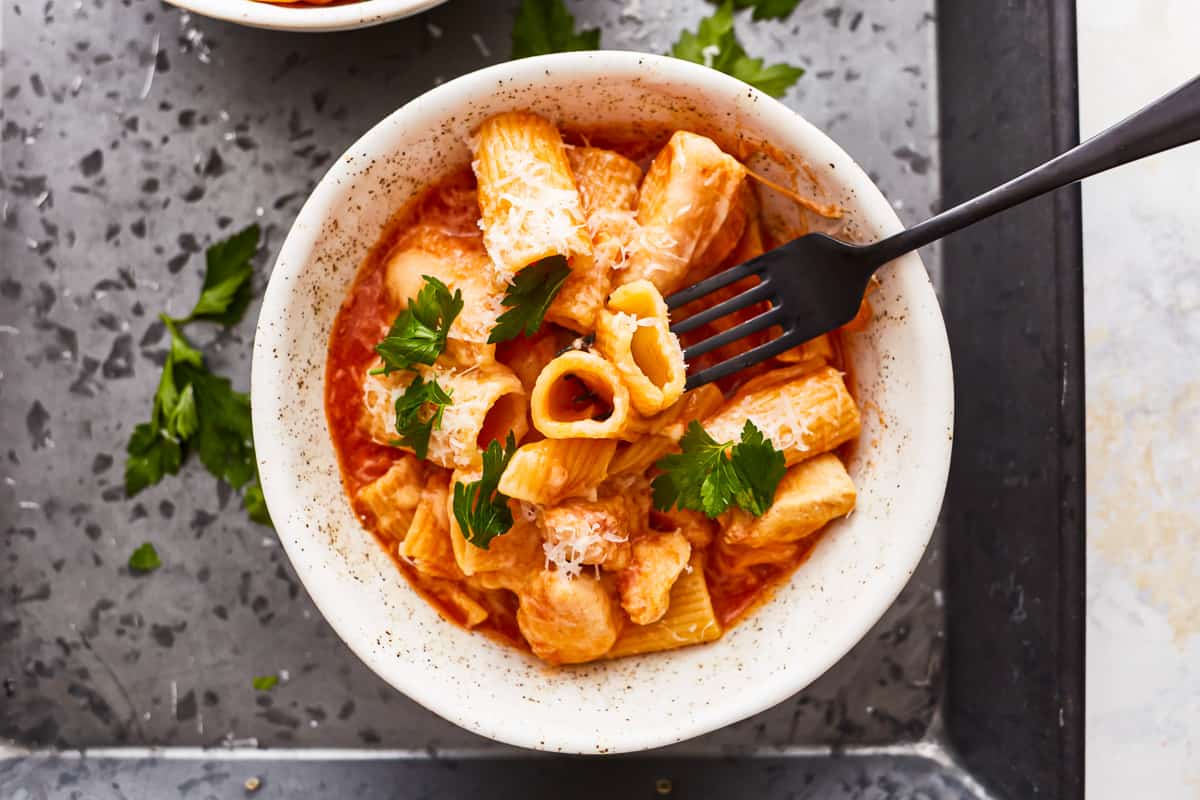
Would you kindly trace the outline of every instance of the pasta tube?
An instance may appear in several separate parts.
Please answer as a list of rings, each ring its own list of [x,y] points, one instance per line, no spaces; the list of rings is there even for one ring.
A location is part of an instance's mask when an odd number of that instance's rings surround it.
[[[544,435],[551,438],[621,438],[626,435],[631,414],[629,392],[615,367],[596,353],[572,350],[557,357],[542,370],[535,384],[530,400],[530,411],[534,426]]]
[[[629,391],[630,401],[637,412],[647,416],[655,414],[675,403],[682,394],[686,378],[683,354],[677,337],[670,332],[667,305],[650,281],[640,280],[620,286],[610,296],[606,308],[599,313],[596,322],[596,349],[616,367]]]
[[[712,140],[687,131],[677,131],[655,158],[643,181],[638,202],[637,217],[640,227],[639,239],[631,254],[627,269],[621,273],[620,282],[649,279],[663,295],[668,295],[686,283],[694,259],[704,253],[716,237],[737,201],[746,170],[737,160],[722,151]]]
[[[449,469],[474,467],[480,464],[482,449],[493,440],[504,441],[510,431],[519,441],[527,431],[527,395],[517,376],[508,368],[496,362],[486,362],[478,366],[463,369],[438,362],[430,368],[419,364],[417,371],[426,381],[434,380],[451,395],[451,403],[445,406],[440,426],[431,431],[427,456],[429,461]],[[397,437],[395,426],[395,403],[413,379],[413,372],[394,372],[388,375],[374,375],[369,368],[364,377],[363,395],[367,413],[364,418],[370,437],[382,444],[394,444]]]
[[[808,458],[830,450],[857,436],[861,429],[860,412],[844,383],[840,372],[832,367],[825,368],[783,382],[740,391],[713,416],[703,422],[704,428],[718,441],[737,440],[746,421],[750,421],[784,453],[786,463],[790,466]],[[765,373],[764,380],[772,373]]]
[[[478,194],[484,245],[501,276],[507,279],[531,263],[553,255],[591,257],[591,243],[576,185],[559,131],[546,119],[528,112],[507,112],[491,117],[482,124],[475,140],[473,168],[478,182]]]
[[[449,475],[443,470],[438,469],[429,475],[421,492],[420,500],[404,540],[398,548],[398,555],[410,563],[419,571],[427,575],[449,579],[463,579],[463,574],[457,565],[451,542],[448,511]]]
[[[542,562],[541,537],[533,522],[520,513],[520,509],[515,501],[509,504],[513,512],[514,523],[508,531],[493,538],[486,549],[475,546],[466,540],[453,513],[453,489],[450,490],[447,501],[450,537],[455,559],[464,575],[469,576],[484,572],[511,571],[518,573]],[[451,478],[450,487],[459,482],[468,483],[480,479],[479,471],[469,472],[455,471]]]
[[[604,480],[617,445],[615,441],[608,439],[546,439],[521,446],[512,457],[500,480],[498,487],[500,492],[514,499],[542,505],[549,505],[569,497],[579,496],[596,486]]]
[[[576,147],[566,152],[576,180],[592,243],[592,261],[590,267],[581,263],[573,263],[571,272],[546,313],[546,319],[582,333],[592,331],[596,314],[600,310],[611,287],[613,270],[622,267],[636,230],[635,209],[642,172],[636,163],[613,151],[590,147]]]
[[[423,475],[422,465],[415,457],[405,454],[394,461],[392,465],[384,475],[359,490],[355,498],[355,507],[359,514],[367,520],[368,526],[397,541],[404,539],[421,500]]]

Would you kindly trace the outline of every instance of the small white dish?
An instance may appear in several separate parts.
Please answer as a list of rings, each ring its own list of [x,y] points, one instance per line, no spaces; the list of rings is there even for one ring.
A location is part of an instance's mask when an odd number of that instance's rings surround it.
[[[728,148],[741,139],[770,141],[804,180],[805,167],[847,211],[848,229],[864,240],[886,235],[902,227],[889,203],[848,155],[807,121],[766,95],[714,70],[671,58],[626,52],[582,52],[530,58],[483,69],[440,86],[402,107],[369,131],[338,160],[307,200],[281,250],[264,299],[255,342],[252,382],[254,435],[265,496],[283,545],[316,605],[344,641],[377,674],[420,704],[475,733],[519,746],[560,752],[613,754],[674,743],[746,718],[802,690],[850,650],[891,604],[918,565],[940,510],[951,452],[953,388],[948,343],[936,296],[918,255],[909,254],[881,272],[881,286],[872,295],[876,318],[865,332],[846,337],[848,359],[864,414],[864,430],[849,468],[860,490],[857,510],[828,529],[808,560],[772,600],[714,644],[557,670],[445,621],[412,590],[374,538],[357,523],[343,490],[324,412],[325,359],[332,323],[356,270],[390,216],[418,191],[468,160],[467,135],[484,118],[501,110],[530,109],[570,126],[665,124],[711,135]],[[768,162],[753,167],[788,182],[786,168]]]
[[[312,5],[302,6],[261,2],[257,0],[166,0],[171,4],[196,14],[250,27],[274,30],[315,33],[358,29],[385,23],[412,15],[441,4],[446,0],[359,0],[324,6]]]

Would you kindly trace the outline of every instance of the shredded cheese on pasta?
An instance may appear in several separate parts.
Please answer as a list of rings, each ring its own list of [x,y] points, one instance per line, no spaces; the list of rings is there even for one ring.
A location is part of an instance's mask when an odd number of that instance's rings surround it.
[[[493,261],[501,278],[510,282],[516,272],[500,267],[510,261],[508,255],[526,241],[542,242],[564,255],[570,254],[579,240],[582,225],[571,221],[578,216],[579,196],[574,188],[555,188],[555,174],[549,165],[524,151],[514,150],[521,158],[495,187],[499,191],[498,198],[508,205],[503,224],[484,225],[482,217],[478,224],[482,230],[485,248]],[[479,164],[478,159],[472,163],[472,169],[478,174]]]

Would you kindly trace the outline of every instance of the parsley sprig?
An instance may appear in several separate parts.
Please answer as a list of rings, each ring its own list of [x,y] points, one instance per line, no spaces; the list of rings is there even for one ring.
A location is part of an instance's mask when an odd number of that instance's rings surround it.
[[[528,337],[534,335],[542,324],[546,312],[571,272],[566,257],[555,255],[540,260],[518,272],[501,302],[508,310],[499,316],[489,336],[488,343],[496,343],[512,340],[523,334]]]
[[[415,299],[411,299],[407,307],[397,315],[387,335],[375,348],[384,363],[372,373],[389,375],[393,371],[410,369],[416,364],[432,365],[445,349],[450,327],[464,306],[461,290],[456,290],[452,296],[446,284],[433,276],[425,275],[423,285]]]
[[[512,34],[512,58],[516,59],[548,53],[598,49],[600,45],[600,29],[575,30],[575,21],[562,0],[522,0],[515,19]]]
[[[185,338],[182,327],[192,320],[212,320],[228,326],[241,319],[250,298],[251,259],[257,248],[260,234],[258,226],[253,225],[206,250],[206,272],[201,296],[189,316],[178,320],[163,314],[159,317],[171,337],[152,405],[150,420],[136,425],[128,442],[125,475],[125,493],[131,497],[162,480],[167,475],[177,474],[188,451],[194,448],[201,462],[214,475],[236,489],[246,488],[243,502],[252,521],[271,525],[259,483],[253,447],[249,395],[234,391],[229,380],[208,371],[202,353]]]
[[[764,67],[763,59],[749,57],[734,32],[734,6],[732,0],[724,0],[714,13],[700,21],[697,32],[683,31],[671,51],[672,56],[708,66],[737,78],[774,97],[781,97],[806,71],[802,68],[782,63]]]
[[[427,384],[419,374],[395,401],[396,429],[400,436],[392,445],[412,448],[418,459],[425,459],[432,431],[440,428],[445,407],[453,402],[451,392],[442,388],[434,377]]]
[[[773,502],[775,491],[786,470],[784,457],[751,421],[747,420],[741,434],[740,442],[717,443],[696,421],[690,422],[680,442],[682,452],[664,457],[655,464],[662,472],[652,483],[654,506],[665,512],[673,507],[700,511],[712,519],[735,505],[757,516],[761,516]]]
[[[128,560],[128,567],[132,572],[144,574],[158,569],[162,564],[159,556],[153,544],[147,542],[136,548],[131,554]]]
[[[517,448],[516,440],[510,431],[503,448],[498,440],[491,441],[482,456],[482,474],[479,480],[465,484],[456,481],[454,488],[453,512],[464,537],[469,543],[482,549],[488,549],[492,539],[508,531],[513,523],[512,513],[508,505],[509,498],[496,490],[500,479]]]

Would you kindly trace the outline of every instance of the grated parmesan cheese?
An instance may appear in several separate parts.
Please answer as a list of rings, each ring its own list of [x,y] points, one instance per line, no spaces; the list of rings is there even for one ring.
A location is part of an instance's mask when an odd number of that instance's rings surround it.
[[[590,562],[598,565],[605,555],[604,543],[620,544],[628,541],[628,536],[603,530],[601,525],[593,516],[585,512],[581,517],[578,526],[568,531],[557,528],[545,531],[549,536],[543,544],[543,550],[546,568],[553,567],[568,577],[574,577],[580,573],[584,565]]]
[[[483,218],[479,220],[486,249],[504,280],[510,281],[516,271],[503,266],[522,259],[521,255],[531,241],[565,255],[574,252],[585,237],[578,193],[574,187],[556,187],[558,174],[549,164],[525,150],[513,148],[505,152],[511,157],[500,178],[493,182],[492,189],[498,202],[492,214],[492,224],[485,226]],[[478,177],[480,163],[477,159],[471,163],[473,170]]]

